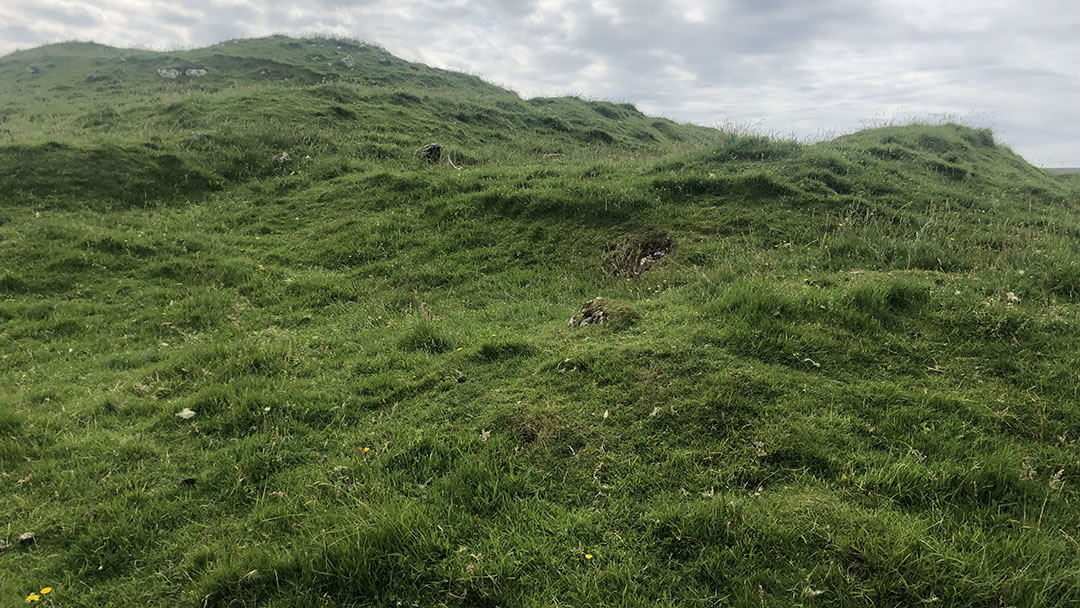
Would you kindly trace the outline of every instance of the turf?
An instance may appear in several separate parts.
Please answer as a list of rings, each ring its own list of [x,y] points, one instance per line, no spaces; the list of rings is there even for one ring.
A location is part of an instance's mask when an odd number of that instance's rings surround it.
[[[1080,604],[1078,489],[1080,422],[1080,180],[1035,169],[984,130],[952,124],[876,128],[811,145],[719,131],[646,116],[631,105],[567,98],[525,99],[473,77],[410,63],[356,40],[272,37],[168,54],[65,42],[0,57],[0,496],[0,603],[14,605],[48,585],[41,602],[61,606],[902,606],[1047,606]],[[568,328],[570,317],[597,295],[610,307],[608,324]],[[453,160],[428,165],[414,151],[433,141]],[[644,263],[659,242],[670,251]]]

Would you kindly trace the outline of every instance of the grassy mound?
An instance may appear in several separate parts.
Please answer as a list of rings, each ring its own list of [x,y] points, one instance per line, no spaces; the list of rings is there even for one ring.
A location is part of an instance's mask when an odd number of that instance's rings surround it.
[[[9,203],[28,206],[43,205],[90,205],[102,203],[121,208],[154,206],[199,198],[216,188],[215,178],[191,166],[180,157],[170,153],[156,153],[152,144],[140,147],[112,146],[93,148],[73,147],[56,141],[40,145],[16,145],[0,147],[0,189],[7,193]]]
[[[471,77],[412,64],[356,41],[273,37],[172,54],[66,43],[0,57],[0,220],[0,537],[0,596],[11,604],[48,585],[48,600],[73,605],[329,606],[674,605],[1065,605],[1080,602],[1077,491],[1080,374],[1078,180],[1037,171],[985,131],[956,125],[877,128],[812,145],[731,134],[644,116],[632,106],[568,98],[527,100]],[[611,323],[568,328],[567,320],[595,297],[610,305]],[[433,141],[452,159],[431,166],[413,153]]]

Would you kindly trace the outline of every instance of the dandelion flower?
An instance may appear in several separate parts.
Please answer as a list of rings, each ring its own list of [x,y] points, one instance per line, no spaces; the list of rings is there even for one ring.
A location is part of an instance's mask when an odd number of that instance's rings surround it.
[[[40,590],[40,594],[43,595],[50,593],[53,589],[50,587],[46,587]]]
[[[26,599],[26,603],[36,602],[40,600],[40,595],[36,594],[29,594]]]
[[[364,447],[363,450],[364,453],[368,453],[370,451],[370,447]]]
[[[585,554],[585,559],[590,560],[593,558],[593,555],[588,553]]]

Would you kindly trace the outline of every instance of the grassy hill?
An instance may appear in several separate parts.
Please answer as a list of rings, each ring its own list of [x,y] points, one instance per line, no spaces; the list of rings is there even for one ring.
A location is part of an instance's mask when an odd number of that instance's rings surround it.
[[[631,105],[566,98],[524,99],[478,79],[401,60],[376,47],[343,40],[272,37],[168,54],[66,42],[0,57],[0,537],[0,602],[15,605],[48,585],[41,602],[67,606],[513,606],[1070,605],[1080,602],[1079,450],[1080,428],[1080,181],[1035,169],[984,131],[956,125],[888,127],[812,145],[732,134],[645,116]],[[567,326],[584,303],[599,295],[606,324]],[[432,141],[450,158],[430,165],[414,153]]]

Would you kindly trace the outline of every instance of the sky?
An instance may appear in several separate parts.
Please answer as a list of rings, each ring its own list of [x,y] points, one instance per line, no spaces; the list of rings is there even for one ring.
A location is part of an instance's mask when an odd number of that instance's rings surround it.
[[[1080,3],[1075,0],[276,0],[0,0],[0,54],[57,41],[88,40],[117,46],[168,49],[202,46],[231,38],[276,34],[335,34],[378,44],[404,59],[472,73],[529,97],[572,94],[587,98],[631,102],[647,113],[713,126],[724,126],[813,141],[884,123],[954,120],[994,129],[998,139],[1038,166],[1080,166]]]

